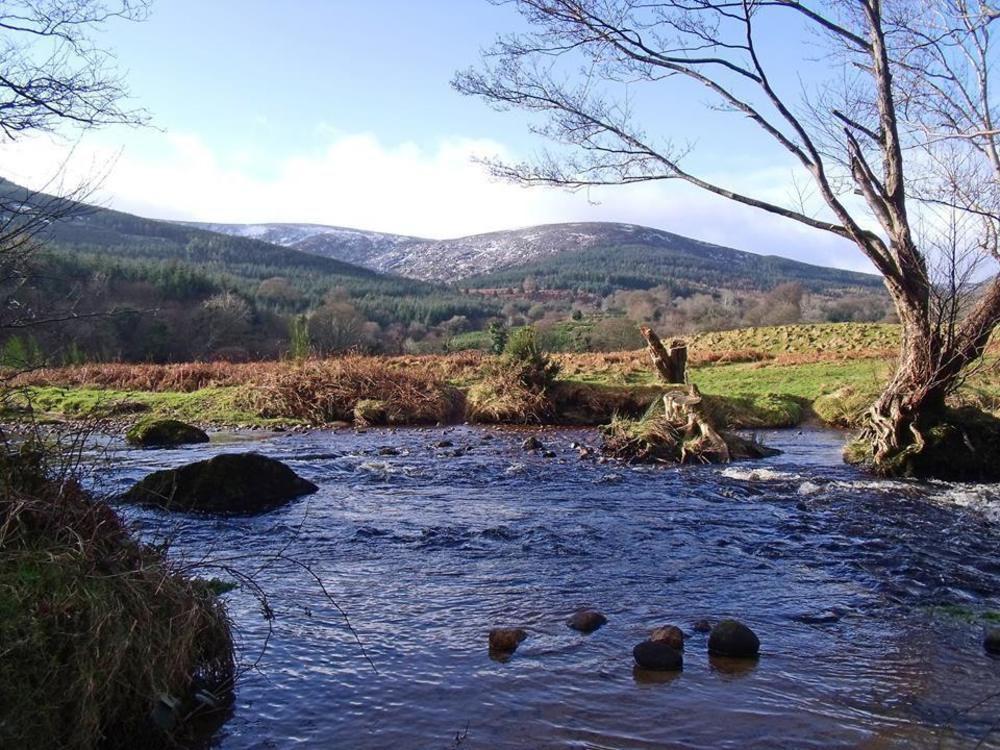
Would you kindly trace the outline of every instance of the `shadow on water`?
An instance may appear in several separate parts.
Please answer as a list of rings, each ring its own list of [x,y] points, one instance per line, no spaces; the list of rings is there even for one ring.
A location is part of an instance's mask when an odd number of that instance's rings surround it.
[[[230,450],[257,450],[286,461],[322,490],[271,514],[250,519],[183,518],[174,553],[196,558],[205,553],[261,560],[280,548],[311,566],[346,610],[379,671],[372,672],[338,612],[300,572],[276,565],[260,574],[276,612],[275,631],[260,667],[240,684],[233,717],[215,738],[220,748],[309,746],[367,748],[447,748],[468,725],[462,748],[856,747],[1000,747],[1000,698],[966,710],[1000,688],[1000,661],[987,657],[981,646],[984,617],[1000,608],[1000,491],[994,487],[874,481],[840,464],[841,434],[818,430],[775,432],[765,437],[786,453],[758,464],[677,468],[626,467],[579,460],[572,443],[595,443],[593,431],[547,431],[539,434],[556,458],[522,451],[517,431],[449,429],[265,435],[254,441],[215,443],[185,451],[116,451],[109,488],[121,488],[148,471]],[[653,626],[676,622],[688,633],[683,672],[663,675],[635,670],[630,651]],[[761,636],[762,654],[756,663],[707,657],[707,635],[692,633],[693,622],[726,617],[742,619]],[[268,631],[252,595],[230,593],[230,609],[248,651],[260,647]],[[507,662],[491,661],[485,634],[498,624],[524,627],[530,635]],[[588,637],[567,629],[565,618],[579,607],[598,607],[609,623]],[[129,509],[152,538],[176,530],[179,517]],[[441,449],[442,431],[453,447]]]

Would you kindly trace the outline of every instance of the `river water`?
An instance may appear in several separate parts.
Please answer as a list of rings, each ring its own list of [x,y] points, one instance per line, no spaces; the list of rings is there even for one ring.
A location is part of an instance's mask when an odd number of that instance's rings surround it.
[[[594,431],[539,431],[555,459],[520,449],[525,432],[460,428],[220,437],[208,445],[174,451],[141,451],[112,446],[106,490],[122,489],[147,471],[230,451],[255,450],[283,460],[322,489],[273,513],[251,518],[211,518],[127,509],[149,538],[172,535],[174,555],[193,561],[207,556],[255,573],[275,614],[270,622],[246,587],[227,595],[247,660],[269,640],[258,665],[239,684],[234,713],[213,740],[220,748],[486,748],[1000,748],[1000,696],[1000,663],[982,650],[984,619],[1000,608],[1000,488],[875,481],[840,463],[841,433],[816,430],[767,432],[765,441],[786,452],[766,461],[722,467],[626,467],[579,459],[571,443],[597,443]],[[728,617],[749,623],[763,642],[760,660],[749,664],[708,659],[705,636],[693,634],[686,643],[684,672],[663,676],[635,671],[630,651],[652,627]],[[498,624],[525,627],[530,636],[507,663],[490,660],[486,632]],[[567,616],[584,605],[607,615],[608,624],[588,637],[566,628]],[[320,577],[364,644],[364,653],[341,615],[302,565]]]

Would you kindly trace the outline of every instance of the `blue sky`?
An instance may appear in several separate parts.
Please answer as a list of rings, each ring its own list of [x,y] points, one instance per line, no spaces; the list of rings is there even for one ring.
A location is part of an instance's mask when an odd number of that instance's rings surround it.
[[[522,113],[495,113],[479,101],[460,96],[449,87],[454,72],[473,63],[498,32],[519,28],[520,20],[511,6],[495,6],[484,0],[380,0],[302,0],[280,3],[257,0],[159,0],[146,23],[113,25],[100,35],[101,43],[115,50],[136,103],[150,111],[155,129],[111,129],[87,135],[75,144],[71,171],[106,170],[101,197],[107,205],[153,217],[229,221],[307,221],[434,237],[446,237],[554,221],[609,220],[648,224],[709,241],[841,267],[867,269],[864,259],[841,241],[675,185],[651,185],[576,194],[495,184],[471,160],[474,155],[530,156],[541,144],[529,134]],[[702,106],[708,97],[692,88],[671,88],[644,101],[643,113],[667,134],[696,143],[695,164],[730,184],[781,198],[791,193],[791,173],[781,154],[750,129]],[[56,167],[67,146],[43,139],[0,150],[7,174],[28,183],[40,183]],[[774,39],[769,51],[787,86],[798,86],[795,45],[785,37]]]

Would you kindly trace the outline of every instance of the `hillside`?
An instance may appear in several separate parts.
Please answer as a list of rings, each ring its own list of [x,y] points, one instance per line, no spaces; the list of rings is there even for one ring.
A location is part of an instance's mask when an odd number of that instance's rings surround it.
[[[667,283],[686,289],[707,290],[722,288],[763,290],[785,281],[798,281],[812,291],[825,292],[847,288],[878,288],[882,282],[874,276],[811,265],[772,255],[765,256],[711,244],[656,229],[627,224],[595,222],[536,226],[439,241],[314,225],[274,224],[237,225],[209,224],[200,226],[236,236],[257,237],[305,251],[358,264],[371,269],[424,280],[457,283],[464,287],[487,288],[518,286],[527,275],[533,275],[543,288],[580,289],[606,294],[617,289],[640,289]]]
[[[223,234],[192,226],[154,220],[30,191],[0,178],[0,221],[16,224],[35,215],[56,216],[35,236],[43,248],[32,256],[23,284],[19,273],[0,286],[0,295],[17,295],[17,314],[31,318],[34,310],[59,306],[61,314],[78,321],[57,331],[32,328],[31,337],[49,356],[168,360],[207,356],[219,349],[238,347],[248,356],[276,356],[287,344],[290,326],[295,319],[336,299],[338,314],[349,321],[351,336],[359,340],[363,331],[392,326],[432,326],[460,315],[478,324],[497,313],[497,305],[436,284],[384,274],[346,262],[249,237]],[[0,349],[7,345],[12,334],[0,337]],[[204,330],[211,318],[216,331]]]
[[[428,242],[421,238],[313,224],[294,224],[288,223],[252,224],[184,223],[188,226],[232,236],[254,239],[319,255],[366,267],[376,271],[390,271],[371,260],[392,251],[403,245]]]

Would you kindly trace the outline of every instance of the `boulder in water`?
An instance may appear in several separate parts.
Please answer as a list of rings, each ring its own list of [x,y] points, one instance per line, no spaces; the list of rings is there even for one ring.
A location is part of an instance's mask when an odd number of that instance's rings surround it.
[[[581,609],[572,615],[567,624],[571,628],[583,633],[590,633],[595,631],[606,623],[607,619],[603,614],[596,610],[592,609]]]
[[[709,653],[714,655],[738,658],[753,658],[759,655],[760,642],[755,633],[748,627],[739,621],[728,619],[720,622],[712,628],[709,638],[708,645]]]
[[[684,649],[684,634],[678,626],[671,625],[654,628],[650,633],[649,641],[664,643],[679,651]]]
[[[697,633],[709,633],[712,628],[711,622],[706,619],[702,619],[695,622],[692,627],[692,630]]]
[[[174,419],[143,421],[135,425],[126,432],[125,438],[128,443],[143,447],[168,447],[209,442],[209,436],[199,428]]]
[[[220,454],[211,459],[190,464],[174,469],[161,470],[148,475],[122,496],[125,501],[161,507],[165,509],[213,513],[257,513],[272,509],[302,495],[314,492],[318,489],[316,485],[300,477],[290,468],[281,462],[256,453]]]
[[[647,640],[633,647],[633,656],[637,665],[641,668],[656,671],[680,671],[683,667],[683,657],[680,651],[674,648],[663,641]]]
[[[986,633],[984,640],[984,648],[989,654],[1000,656],[1000,628],[991,628]]]
[[[519,644],[527,638],[527,632],[520,628],[494,628],[489,633],[489,648],[491,653],[502,655],[510,655],[518,648]]]
[[[542,450],[544,447],[543,443],[535,436],[530,436],[522,442],[522,449],[526,451],[535,451]]]

